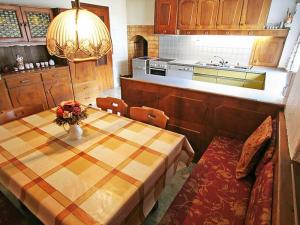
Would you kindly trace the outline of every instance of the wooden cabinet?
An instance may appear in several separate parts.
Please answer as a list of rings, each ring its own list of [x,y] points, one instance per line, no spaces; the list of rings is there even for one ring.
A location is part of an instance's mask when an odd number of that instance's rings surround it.
[[[216,28],[216,24],[218,12],[219,4],[219,0],[198,0],[197,7],[196,20],[196,24],[195,28],[198,29],[214,29]]]
[[[63,101],[74,100],[74,98],[72,84],[70,77],[69,68],[65,67],[61,67],[63,68],[58,68],[54,70],[49,70],[41,73],[44,82],[45,92],[49,108],[52,108],[57,106]]]
[[[27,76],[25,75],[21,75],[20,80],[19,80],[18,76],[13,76],[11,79],[10,77],[6,78],[7,80],[7,84],[9,84],[9,82],[14,85],[8,87],[9,94],[14,108],[17,107],[27,105],[38,104],[42,104],[45,110],[46,109],[48,108],[47,100],[45,94],[43,83],[41,81],[37,82],[36,80],[31,81],[30,78],[26,78],[26,82],[21,82],[25,80],[24,76]],[[41,75],[37,74],[32,74],[30,77],[35,76],[39,77]],[[18,81],[19,85],[16,85]],[[9,80],[12,79],[12,81]]]
[[[21,106],[31,104],[42,104],[45,109],[52,108],[56,106],[61,102],[67,100],[74,100],[72,84],[69,71],[69,67],[58,67],[54,68],[34,71],[21,74],[20,73],[9,75],[4,76],[4,77],[10,98],[10,100],[7,93],[7,91],[5,96],[5,84],[0,82],[0,109],[2,110],[8,108]],[[10,102],[4,103],[4,99]]]
[[[190,31],[197,30],[208,30],[202,34],[215,34],[209,31],[221,30],[220,31],[224,30],[226,35],[233,34],[230,30],[259,30],[263,29],[270,9],[271,0],[179,0],[178,5],[178,14],[177,25],[179,30],[191,30],[183,34],[196,34]],[[253,33],[245,33],[241,32],[242,35],[253,35]],[[158,13],[162,14],[161,9]],[[217,32],[216,34],[222,34]]]
[[[251,65],[258,66],[277,67],[278,64],[282,53],[285,41],[285,38],[265,37],[261,37],[256,40],[254,46],[251,59]]]
[[[240,22],[244,0],[220,0],[218,16],[217,24],[217,28],[220,29],[239,29]]]
[[[178,7],[178,19],[177,23],[178,29],[183,29],[181,30],[188,29],[195,29],[196,22],[197,16],[197,6],[198,1],[196,0],[179,0]]]
[[[271,0],[244,0],[244,4],[241,18],[240,27],[243,29],[263,29],[267,19],[271,3]]]
[[[49,25],[53,17],[51,9],[25,7],[21,7],[22,14],[29,43],[30,42],[36,42],[34,41],[42,42],[46,41],[46,36],[48,28]]]
[[[7,88],[6,88],[4,80],[0,80],[0,111],[7,110],[12,108],[11,102],[8,94]]]
[[[27,38],[25,28],[23,21],[21,10],[19,6],[7,5],[0,5],[0,28],[1,26],[0,33],[0,42],[22,42],[27,41]]]
[[[0,43],[23,42],[46,42],[46,35],[48,27],[52,19],[52,10],[50,9],[35,8],[15,6],[11,5],[0,5]]]
[[[177,22],[177,0],[156,0],[155,3],[155,33],[158,34],[176,34]]]
[[[99,88],[97,82],[91,81],[89,82],[87,82],[79,84],[75,84],[74,86],[74,90],[75,100],[78,101],[83,104],[88,105],[94,103],[99,93]]]

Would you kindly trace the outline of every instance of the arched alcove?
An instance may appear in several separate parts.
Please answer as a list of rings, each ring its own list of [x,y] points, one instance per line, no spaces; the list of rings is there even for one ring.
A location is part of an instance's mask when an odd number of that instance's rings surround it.
[[[135,58],[139,57],[148,56],[148,42],[144,37],[140,35],[135,35],[137,36],[132,37],[131,41],[133,42],[133,58]]]

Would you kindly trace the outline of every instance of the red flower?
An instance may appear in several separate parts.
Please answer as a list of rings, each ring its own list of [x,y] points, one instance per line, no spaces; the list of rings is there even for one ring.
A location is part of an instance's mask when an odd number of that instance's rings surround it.
[[[73,114],[76,115],[80,115],[81,113],[81,108],[79,106],[75,106],[73,109]]]
[[[58,117],[63,117],[64,111],[62,107],[60,106],[58,106],[56,113]]]

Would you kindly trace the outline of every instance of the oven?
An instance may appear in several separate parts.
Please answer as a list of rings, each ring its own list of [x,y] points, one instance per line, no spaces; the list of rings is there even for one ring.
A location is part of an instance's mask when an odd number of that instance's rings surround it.
[[[150,67],[149,75],[164,76],[166,76],[167,73],[167,69],[163,68],[160,68]]]

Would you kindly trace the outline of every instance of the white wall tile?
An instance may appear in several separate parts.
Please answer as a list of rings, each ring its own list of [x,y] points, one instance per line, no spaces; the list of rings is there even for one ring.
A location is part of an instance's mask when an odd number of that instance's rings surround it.
[[[159,56],[163,58],[187,59],[196,60],[209,63],[211,60],[215,60],[213,57],[217,55],[223,57],[227,61],[232,64],[248,65],[250,60],[251,53],[254,42],[254,37],[238,36],[177,36],[174,35],[170,36],[160,36]]]

